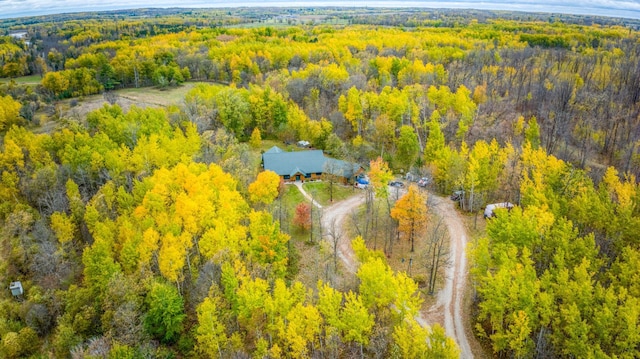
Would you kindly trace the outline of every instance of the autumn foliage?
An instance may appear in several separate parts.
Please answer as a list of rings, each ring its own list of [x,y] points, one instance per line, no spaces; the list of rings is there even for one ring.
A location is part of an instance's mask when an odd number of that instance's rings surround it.
[[[312,224],[311,221],[311,205],[303,202],[296,206],[295,211],[293,222],[298,228],[305,230],[309,230]]]
[[[407,239],[411,244],[411,251],[414,252],[414,243],[415,239],[425,233],[427,222],[427,213],[426,196],[419,190],[417,186],[413,184],[409,186],[407,193],[402,196],[391,210],[391,217],[398,221],[398,229]]]
[[[281,180],[279,176],[274,172],[268,170],[260,173],[258,175],[255,182],[251,183],[248,188],[251,201],[255,203],[270,204],[276,199],[279,194],[279,189]]]

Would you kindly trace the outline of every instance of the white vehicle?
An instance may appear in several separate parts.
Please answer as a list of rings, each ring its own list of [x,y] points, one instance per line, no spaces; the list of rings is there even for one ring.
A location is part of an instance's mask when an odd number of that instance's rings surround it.
[[[421,187],[425,187],[430,183],[430,179],[427,177],[423,177],[416,183]]]
[[[484,217],[485,219],[490,218],[495,216],[494,210],[498,208],[507,208],[505,209],[511,210],[514,206],[515,205],[509,202],[502,202],[504,203],[500,203],[490,204],[485,207],[484,213]]]
[[[367,189],[368,185],[369,184],[365,184],[357,182],[356,181],[355,186],[356,188],[365,189]]]

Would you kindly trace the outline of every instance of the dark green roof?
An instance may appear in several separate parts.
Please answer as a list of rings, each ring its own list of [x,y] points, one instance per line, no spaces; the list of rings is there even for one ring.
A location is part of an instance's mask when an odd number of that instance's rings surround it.
[[[326,172],[328,172],[334,175],[349,178],[353,177],[354,175],[361,167],[360,165],[354,163],[350,163],[342,160],[327,158],[324,167]]]
[[[289,152],[281,152],[275,151],[273,148],[263,154],[264,168],[266,170],[270,170],[282,176],[287,175],[293,175],[298,172],[303,173],[319,173],[323,172],[323,167],[327,158],[324,155],[322,150],[316,150]]]
[[[264,170],[270,170],[281,176],[293,176],[297,173],[307,174],[328,172],[343,177],[350,178],[362,167],[358,164],[354,164],[344,161],[325,157],[322,150],[314,150],[290,152],[286,152],[275,146],[263,154]]]

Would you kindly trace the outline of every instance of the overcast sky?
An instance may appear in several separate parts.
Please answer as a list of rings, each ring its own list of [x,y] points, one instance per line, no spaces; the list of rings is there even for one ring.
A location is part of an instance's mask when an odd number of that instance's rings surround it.
[[[402,1],[398,0],[376,1],[348,0],[308,0],[296,1],[274,0],[240,0],[234,1],[212,0],[155,0],[151,1],[129,0],[0,0],[0,18],[6,18],[57,13],[124,9],[150,7],[227,7],[252,6],[273,6],[284,7],[307,6],[403,7],[446,8],[465,8],[563,13],[610,16],[640,19],[640,0],[629,0],[625,1],[611,0],[564,1],[546,0],[541,1],[523,0],[500,0],[491,2],[478,0],[454,1]]]

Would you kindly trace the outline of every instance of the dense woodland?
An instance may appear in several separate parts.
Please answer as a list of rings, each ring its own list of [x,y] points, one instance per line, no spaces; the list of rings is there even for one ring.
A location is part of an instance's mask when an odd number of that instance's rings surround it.
[[[393,253],[394,233],[411,243],[425,241],[435,223],[406,214],[425,200],[410,187],[407,196],[393,204],[387,201],[386,184],[396,174],[409,172],[433,176],[435,191],[465,190],[460,209],[472,215],[494,201],[511,201],[519,206],[487,221],[486,228],[474,241],[471,259],[474,334],[495,357],[541,358],[564,357],[630,358],[640,356],[640,293],[638,286],[640,247],[640,34],[630,27],[597,19],[578,23],[537,16],[520,19],[440,13],[360,14],[354,11],[198,11],[154,15],[108,13],[103,19],[85,15],[56,22],[43,18],[8,21],[0,45],[0,130],[2,134],[0,162],[1,283],[21,280],[26,291],[18,301],[7,291],[0,292],[0,350],[3,357],[107,357],[111,358],[190,357],[458,357],[457,347],[438,325],[425,330],[413,319],[423,302],[422,291],[433,292],[432,277],[427,289],[403,271],[393,271],[385,261]],[[292,219],[282,215],[283,190],[274,176],[259,174],[259,143],[262,138],[287,143],[304,138],[333,156],[370,165],[374,188],[364,217],[372,230],[353,242],[360,264],[355,285],[336,277],[315,283],[302,282],[293,245],[303,229],[289,230]],[[188,81],[198,81],[179,106],[124,111],[110,93],[128,87],[174,88]],[[65,117],[61,106],[100,93],[111,103],[79,120]],[[10,79],[26,75],[41,75],[39,86],[24,85]],[[387,233],[382,252],[368,249],[380,232]],[[26,30],[28,42],[7,35]],[[55,128],[42,132],[44,123],[55,123]]]

